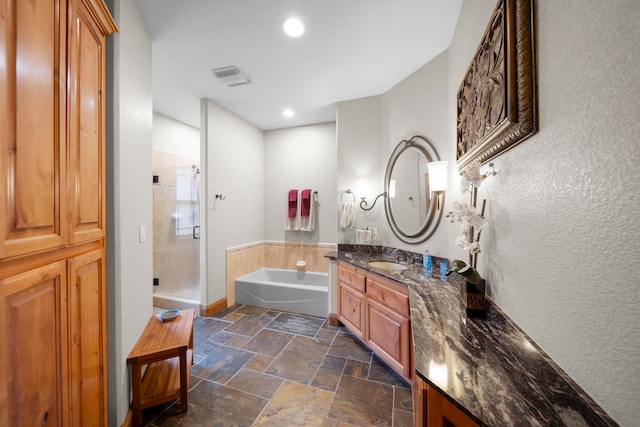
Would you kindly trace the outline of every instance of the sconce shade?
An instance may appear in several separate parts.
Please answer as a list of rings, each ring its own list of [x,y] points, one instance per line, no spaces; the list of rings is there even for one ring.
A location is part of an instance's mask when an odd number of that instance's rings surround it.
[[[358,178],[356,181],[356,191],[357,196],[361,198],[369,195],[369,186],[368,179],[366,178]]]
[[[429,175],[429,186],[431,191],[445,191],[447,186],[447,168],[449,162],[445,161],[428,162],[427,164]]]
[[[390,198],[395,198],[396,190],[396,181],[395,179],[391,179],[390,181],[389,190],[389,194],[388,194]]]

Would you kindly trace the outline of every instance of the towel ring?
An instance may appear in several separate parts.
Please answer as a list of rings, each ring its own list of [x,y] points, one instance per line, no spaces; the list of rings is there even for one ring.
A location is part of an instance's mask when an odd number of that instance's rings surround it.
[[[356,200],[356,197],[354,193],[349,189],[341,193],[341,199],[340,197],[341,203],[344,203],[343,198],[344,194],[351,194],[351,195],[353,198],[353,202],[357,201]]]

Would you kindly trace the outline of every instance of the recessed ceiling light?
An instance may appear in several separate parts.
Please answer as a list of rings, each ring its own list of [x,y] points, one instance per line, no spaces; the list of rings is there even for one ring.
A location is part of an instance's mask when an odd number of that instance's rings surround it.
[[[286,34],[292,37],[297,37],[301,36],[304,32],[304,26],[301,21],[295,18],[291,18],[284,22],[283,28]]]
[[[281,113],[286,117],[292,117],[294,114],[294,112],[290,109],[286,109]]]

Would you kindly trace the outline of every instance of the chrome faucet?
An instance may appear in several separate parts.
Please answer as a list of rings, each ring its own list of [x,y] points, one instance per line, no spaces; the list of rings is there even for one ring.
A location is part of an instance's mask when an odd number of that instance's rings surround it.
[[[400,258],[402,257],[403,258],[405,263],[408,263],[408,256],[406,252],[399,252],[397,255],[397,261],[400,262]]]

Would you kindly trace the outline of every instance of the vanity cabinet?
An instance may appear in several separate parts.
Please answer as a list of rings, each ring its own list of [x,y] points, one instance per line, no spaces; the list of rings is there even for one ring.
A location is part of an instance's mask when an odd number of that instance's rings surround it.
[[[340,261],[338,267],[338,292],[339,320],[353,333],[361,339],[379,356],[390,366],[408,380],[413,377],[411,358],[412,351],[410,318],[408,292],[406,287],[391,280]]]
[[[412,387],[414,415],[414,427],[479,427],[479,425],[461,410],[443,396],[434,388],[430,386],[421,378],[415,375]]]
[[[108,402],[107,374],[106,203],[105,104],[106,36],[116,30],[115,24],[102,0],[2,0],[0,6],[0,77],[0,309],[0,426],[107,426]]]

